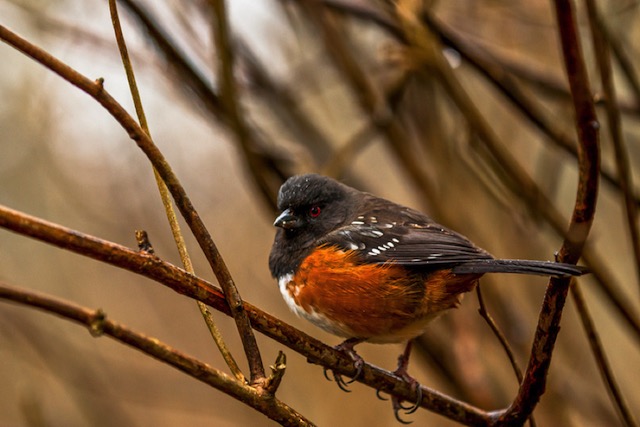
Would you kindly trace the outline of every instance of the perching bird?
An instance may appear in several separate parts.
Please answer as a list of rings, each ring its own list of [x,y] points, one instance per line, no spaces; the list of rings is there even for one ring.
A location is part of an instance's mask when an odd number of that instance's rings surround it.
[[[293,311],[328,332],[347,339],[336,348],[347,352],[353,359],[357,369],[361,371],[364,361],[354,350],[354,346],[362,342],[379,343],[408,342],[395,373],[419,390],[418,383],[406,373],[412,339],[422,334],[430,321],[445,311],[458,305],[463,294],[474,289],[480,277],[486,273],[512,273],[554,276],[577,276],[586,272],[585,267],[545,261],[496,259],[463,236],[437,223],[421,212],[355,189],[324,176],[309,174],[291,177],[281,186],[278,196],[278,207],[281,212],[273,224],[278,227],[269,259],[270,272],[277,279],[282,296]],[[394,396],[393,401],[396,418],[400,409],[406,409]],[[337,374],[336,380],[342,389],[345,385]]]

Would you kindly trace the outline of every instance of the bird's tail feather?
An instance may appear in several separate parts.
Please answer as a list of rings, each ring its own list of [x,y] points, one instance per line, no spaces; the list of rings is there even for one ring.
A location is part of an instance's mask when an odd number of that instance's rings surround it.
[[[457,265],[451,270],[456,274],[473,274],[496,273],[507,273],[526,274],[563,277],[566,276],[578,276],[590,272],[586,267],[569,264],[546,261],[520,260],[504,259],[490,259],[473,261]]]

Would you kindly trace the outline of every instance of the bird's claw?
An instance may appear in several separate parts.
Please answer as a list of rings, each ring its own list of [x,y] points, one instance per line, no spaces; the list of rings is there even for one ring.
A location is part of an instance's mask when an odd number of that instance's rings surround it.
[[[342,375],[336,373],[331,370],[331,377],[328,373],[329,369],[324,368],[324,375],[327,380],[336,382],[336,383],[341,390],[345,392],[350,392],[352,391],[348,388],[349,384],[350,384],[357,380],[360,372],[356,373],[356,376],[346,381],[345,380]]]
[[[361,341],[356,339],[349,339],[333,348],[339,351],[345,352],[353,360],[356,371],[355,375],[350,379],[345,381],[343,376],[332,371],[331,378],[328,373],[329,369],[324,368],[324,376],[330,381],[334,380],[340,389],[346,392],[351,392],[348,386],[359,379],[362,375],[365,362],[363,358],[354,351],[353,347]]]
[[[423,396],[422,389],[417,381],[407,373],[410,350],[411,351],[412,342],[410,340],[404,352],[398,359],[398,368],[394,371],[394,375],[401,378],[410,385],[411,389],[416,395],[416,399],[414,403],[410,405],[402,405],[403,400],[393,395],[391,397],[392,404],[396,420],[402,424],[411,424],[411,421],[406,421],[401,418],[401,412],[407,415],[409,415],[417,411],[422,402]],[[378,398],[381,398],[378,389],[377,394]]]
[[[376,392],[376,397],[380,400],[385,401],[389,400],[388,399],[380,394],[383,391],[379,389],[377,389]]]
[[[411,388],[417,395],[416,401],[412,404],[408,405],[403,404],[404,401],[395,396],[391,396],[391,400],[395,418],[399,422],[403,424],[410,424],[413,422],[402,419],[401,415],[410,415],[417,411],[421,404],[423,396],[422,390],[418,382],[411,378],[412,379],[402,378],[411,384]],[[380,394],[382,392],[379,388],[376,392],[376,397],[381,400],[385,401],[390,400]]]

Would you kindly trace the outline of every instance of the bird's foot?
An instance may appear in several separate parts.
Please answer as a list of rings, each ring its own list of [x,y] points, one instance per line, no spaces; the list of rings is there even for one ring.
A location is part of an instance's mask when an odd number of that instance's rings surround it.
[[[327,379],[335,381],[340,389],[346,392],[351,392],[348,385],[356,381],[362,374],[364,363],[364,359],[354,351],[354,346],[362,342],[363,340],[359,338],[349,338],[342,343],[334,347],[334,349],[345,353],[353,360],[356,371],[355,375],[350,379],[345,381],[342,375],[331,371],[331,377],[328,373],[329,369],[324,368],[324,374]]]
[[[393,395],[391,397],[391,401],[394,412],[394,415],[398,422],[404,424],[408,424],[412,423],[401,418],[401,412],[404,412],[404,414],[409,415],[417,411],[421,404],[423,396],[421,387],[417,380],[416,380],[408,374],[408,364],[412,343],[410,340],[405,350],[398,358],[398,367],[393,373],[408,383],[412,390],[416,395],[416,399],[414,403],[410,405],[403,405],[403,400]],[[377,397],[382,400],[388,400],[380,395],[380,390],[376,390]]]

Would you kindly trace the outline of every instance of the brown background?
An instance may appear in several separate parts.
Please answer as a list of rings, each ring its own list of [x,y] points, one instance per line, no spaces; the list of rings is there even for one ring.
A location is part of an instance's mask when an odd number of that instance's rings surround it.
[[[4,44],[0,49],[0,204],[135,248],[134,229],[147,229],[158,256],[179,264],[147,160],[117,124],[90,98]],[[223,394],[108,338],[94,339],[82,328],[38,311],[1,302],[0,307],[0,426],[211,426],[274,425],[266,418]],[[411,148],[430,179],[433,197],[426,199],[384,137],[373,131],[337,175],[354,186],[429,212],[499,257],[551,259],[562,241],[503,184],[476,137],[437,82],[424,76],[399,80],[415,58],[375,25],[341,19],[354,56],[380,92],[402,80],[404,89],[395,113],[411,138]],[[267,269],[274,211],[259,194],[232,131],[201,108],[145,40],[133,20],[123,11],[125,30],[154,140],[165,154],[207,224],[238,285],[243,298],[331,345],[340,342],[289,313]],[[235,35],[250,47],[279,87],[288,90],[300,112],[321,132],[316,137],[292,126],[278,109],[283,96],[265,93],[241,60],[237,68],[246,120],[266,138],[265,152],[282,156],[289,172],[321,171],[368,123],[343,75],[336,71],[313,24],[290,2],[248,2],[232,2],[231,21]],[[150,281],[0,229],[0,280],[103,309],[111,318],[224,369],[194,302]],[[429,351],[413,354],[410,372],[423,384],[488,409],[508,405],[518,386],[505,356],[478,313],[476,295],[468,295],[460,309],[435,322],[427,335]],[[105,77],[105,88],[126,106],[132,105],[113,38],[106,1],[0,1],[0,22],[92,78]],[[553,11],[548,1],[458,1],[437,3],[433,13],[473,44],[494,53],[495,57],[565,86]],[[604,388],[573,305],[568,303],[546,391],[535,414],[539,425],[612,426],[620,422]],[[452,60],[456,74],[506,148],[544,189],[567,219],[571,211],[576,183],[575,159],[556,148],[468,65]],[[394,425],[390,403],[378,401],[373,391],[355,383],[348,395],[324,379],[321,369],[285,348],[289,365],[278,396],[319,425]],[[547,279],[490,275],[482,280],[486,300],[524,367]],[[614,282],[638,312],[638,282],[619,193],[604,183],[590,248],[605,262]],[[631,408],[640,408],[638,339],[619,318],[591,278],[580,279],[608,357]],[[205,1],[153,3],[153,14],[211,81],[216,81],[210,22]],[[607,24],[639,68],[639,10],[636,2],[612,1],[598,4]],[[541,104],[556,126],[575,139],[569,100],[521,77],[518,83]],[[401,346],[361,345],[359,351],[367,361],[391,370]],[[623,115],[623,128],[634,172],[638,163],[638,105]],[[579,1],[581,28],[594,91],[600,90],[588,29]],[[232,321],[217,314],[224,336],[241,361],[241,348]],[[185,232],[198,275],[214,280],[193,239]],[[409,417],[417,425],[452,425],[442,417],[422,410]],[[258,335],[265,364],[271,364],[282,346]],[[612,171],[614,163],[601,109],[603,163]],[[631,94],[616,68],[616,84],[621,103],[633,104]]]

